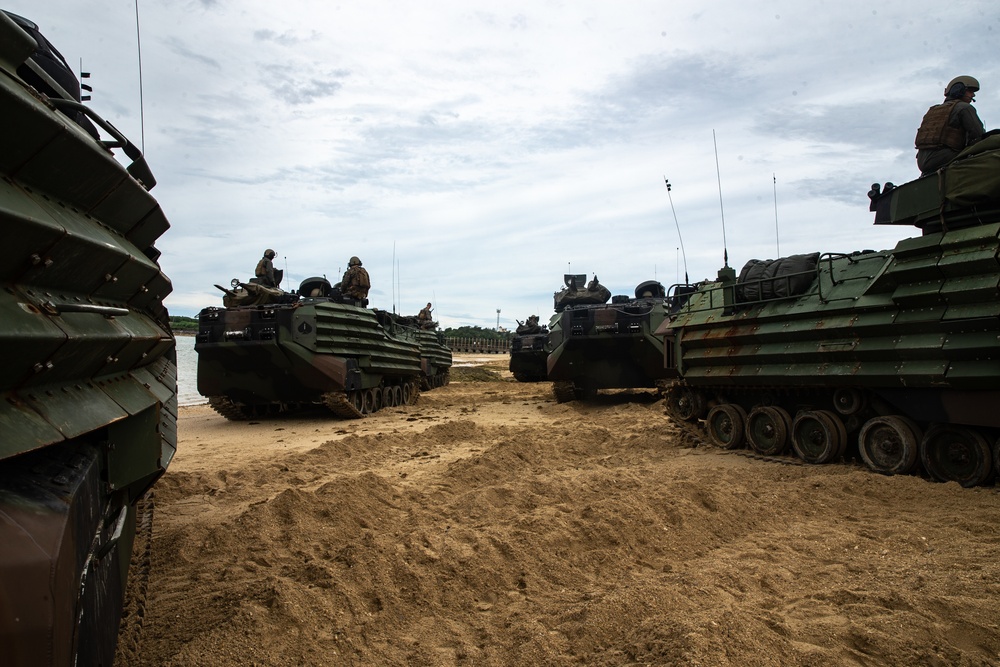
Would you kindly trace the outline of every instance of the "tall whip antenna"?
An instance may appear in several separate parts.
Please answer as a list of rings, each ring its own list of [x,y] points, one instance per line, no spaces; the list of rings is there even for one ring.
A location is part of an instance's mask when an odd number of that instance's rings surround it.
[[[721,174],[719,166],[718,154],[715,129],[713,129],[713,143],[715,150],[715,158],[717,170],[717,175],[719,191],[720,205],[720,211],[722,219],[722,224],[724,247],[724,266],[728,268],[728,248],[726,238],[726,234],[724,216],[724,210],[722,197],[721,178]]]
[[[139,11],[138,0],[135,0],[136,26],[139,81],[140,111],[140,140],[142,153],[145,153],[144,140],[144,116],[143,93],[142,76],[141,53],[140,27],[139,20]]]
[[[92,86],[82,80],[86,79],[90,79],[91,73],[83,71],[82,58],[79,58],[79,74],[81,81],[81,91],[88,93],[94,92]],[[90,101],[93,97],[89,94],[81,94],[81,102]]]
[[[392,278],[391,282],[392,286],[392,297],[393,313],[396,314],[396,280],[395,276],[396,272],[395,245],[395,241],[393,241],[392,262]]]
[[[776,178],[775,174],[772,174],[774,191],[774,200],[775,222],[776,240],[777,256],[781,257],[780,256],[780,241],[778,223],[777,198],[776,193]]]
[[[664,175],[664,180],[668,194],[668,197],[675,222],[675,225],[677,230],[680,243],[680,248],[684,258],[685,278],[685,284],[689,284],[688,271],[686,261],[686,253],[684,253],[683,242],[679,225],[672,199],[671,192],[672,186]]]

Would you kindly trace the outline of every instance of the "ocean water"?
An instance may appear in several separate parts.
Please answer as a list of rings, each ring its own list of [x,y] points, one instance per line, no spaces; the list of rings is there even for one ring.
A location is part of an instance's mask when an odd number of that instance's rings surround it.
[[[181,406],[202,404],[206,402],[205,398],[197,392],[197,356],[194,349],[195,337],[187,335],[176,336],[176,343],[178,367],[178,402]]]

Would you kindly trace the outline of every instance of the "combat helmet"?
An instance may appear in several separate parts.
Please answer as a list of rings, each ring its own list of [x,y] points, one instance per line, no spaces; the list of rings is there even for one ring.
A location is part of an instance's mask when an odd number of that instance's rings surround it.
[[[360,259],[356,256],[352,256],[349,261],[349,266],[361,265],[362,263]]]
[[[276,256],[276,252],[272,249],[269,248],[264,251],[264,257],[269,258],[267,259],[272,259]]]
[[[945,90],[946,97],[961,97],[968,90],[975,92],[980,89],[980,85],[977,79],[971,76],[966,75],[962,75],[954,78],[949,82]]]

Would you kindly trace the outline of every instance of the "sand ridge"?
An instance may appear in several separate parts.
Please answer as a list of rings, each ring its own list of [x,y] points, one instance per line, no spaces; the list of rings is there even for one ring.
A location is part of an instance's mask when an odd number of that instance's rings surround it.
[[[595,402],[556,404],[548,383],[511,383],[505,356],[477,361],[508,380],[457,382],[421,395],[418,405],[388,409],[364,420],[337,420],[320,413],[242,423],[228,423],[205,406],[181,408],[178,454],[156,491],[153,564],[141,651],[143,665],[973,665],[1000,664],[1000,561],[1000,496],[994,488],[967,489],[914,477],[884,477],[852,465],[790,466],[762,462],[712,448],[683,446],[653,393],[603,393]]]

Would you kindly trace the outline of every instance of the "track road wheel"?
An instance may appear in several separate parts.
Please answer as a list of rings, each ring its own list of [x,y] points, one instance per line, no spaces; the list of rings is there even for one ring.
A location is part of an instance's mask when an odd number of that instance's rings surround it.
[[[741,406],[731,403],[716,405],[710,410],[706,419],[706,425],[710,438],[715,445],[726,449],[738,449],[744,445],[745,431],[745,425],[747,416],[745,411]]]
[[[673,390],[668,397],[668,409],[671,415],[679,420],[692,422],[705,417],[706,403],[704,396],[700,391],[686,387],[680,387]]]
[[[361,394],[363,403],[362,412],[366,415],[370,414],[375,411],[374,394],[372,389],[361,390]]]
[[[833,421],[835,426],[839,433],[840,437],[840,446],[838,451],[833,460],[844,458],[849,443],[848,432],[844,419],[837,413],[830,411],[822,411]]]
[[[991,476],[993,452],[988,442],[979,432],[967,427],[947,425],[935,425],[924,435],[920,445],[920,456],[924,467],[933,479],[944,482],[955,481],[966,487],[972,487],[983,483]]]
[[[911,420],[905,417],[893,415],[876,417],[869,420],[863,425],[858,437],[859,452],[866,465],[875,472],[886,474],[906,474],[912,472],[916,465],[919,453],[919,446],[922,436],[920,428]]]
[[[359,390],[348,392],[348,400],[358,413],[363,414],[364,403],[363,396],[363,392]]]
[[[391,386],[387,386],[382,389],[381,397],[382,407],[393,407],[396,405],[393,401],[393,390]]]
[[[393,406],[400,406],[404,404],[403,392],[403,388],[398,385],[392,387],[393,399]]]
[[[817,410],[799,411],[792,425],[791,434],[791,444],[798,457],[807,463],[816,464],[829,463],[839,457],[843,451],[846,438],[846,431],[835,415],[827,411]]]
[[[790,418],[787,412],[781,408],[774,406],[757,406],[752,410],[747,419],[746,428],[746,436],[752,449],[758,453],[767,456],[772,456],[784,453],[788,446],[788,433],[790,429]]]
[[[835,391],[833,395],[833,402],[835,410],[841,415],[848,416],[855,414],[861,411],[866,405],[865,395],[859,389],[853,388],[840,388]]]

